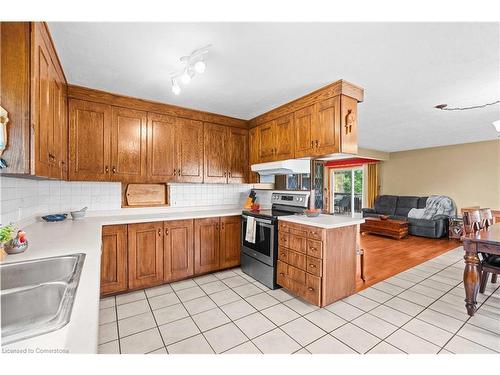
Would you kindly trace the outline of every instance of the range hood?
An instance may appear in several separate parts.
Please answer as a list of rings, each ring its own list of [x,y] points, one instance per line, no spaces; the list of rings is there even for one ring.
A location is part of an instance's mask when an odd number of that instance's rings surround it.
[[[303,174],[310,173],[310,167],[311,161],[303,159],[291,159],[289,160],[277,161],[273,162],[254,164],[251,166],[251,170],[258,173],[262,176],[273,175],[296,174]]]

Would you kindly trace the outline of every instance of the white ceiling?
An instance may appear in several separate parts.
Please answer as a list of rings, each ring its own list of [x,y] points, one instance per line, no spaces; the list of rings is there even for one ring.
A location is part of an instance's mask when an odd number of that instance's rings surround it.
[[[494,139],[499,137],[490,122],[500,119],[500,105],[464,112],[447,112],[434,109],[434,105],[444,103],[453,106],[475,105],[500,99],[500,23],[91,23],[65,23],[50,22],[49,26],[67,77],[70,83],[137,97],[248,119],[339,79],[344,79],[365,88],[365,101],[359,105],[359,145],[365,148],[394,151]],[[213,44],[208,56],[206,73],[198,76],[176,96],[172,94],[169,73],[180,68],[179,57],[209,43]]]

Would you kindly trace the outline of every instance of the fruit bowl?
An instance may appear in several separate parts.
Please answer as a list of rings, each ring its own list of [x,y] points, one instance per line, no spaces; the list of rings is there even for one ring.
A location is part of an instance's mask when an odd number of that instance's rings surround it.
[[[316,217],[320,215],[321,211],[320,209],[307,209],[309,210],[305,210],[304,213],[307,217]]]
[[[380,219],[386,221],[384,220],[388,220],[389,216],[387,215],[379,215],[379,217]]]

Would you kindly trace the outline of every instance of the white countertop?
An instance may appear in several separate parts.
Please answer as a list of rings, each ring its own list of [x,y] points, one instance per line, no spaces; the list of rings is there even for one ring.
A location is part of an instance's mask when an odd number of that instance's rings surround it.
[[[158,221],[240,215],[242,211],[241,207],[217,210],[161,212],[134,214],[122,214],[110,216],[96,216],[88,217],[78,221],[67,220],[63,222],[53,223],[37,222],[23,228],[26,232],[29,243],[29,249],[21,254],[9,255],[1,263],[8,263],[78,253],[85,253],[86,255],[74,303],[70,321],[66,326],[56,331],[3,346],[2,349],[20,349],[35,350],[55,349],[66,350],[72,353],[97,353],[100,287],[101,237],[101,229],[103,225],[123,224]]]
[[[284,216],[277,218],[281,221],[284,221],[318,227],[327,229],[343,227],[361,224],[365,222],[364,218],[355,218],[344,216],[338,216],[325,214],[321,214],[316,217],[308,217],[304,215]]]

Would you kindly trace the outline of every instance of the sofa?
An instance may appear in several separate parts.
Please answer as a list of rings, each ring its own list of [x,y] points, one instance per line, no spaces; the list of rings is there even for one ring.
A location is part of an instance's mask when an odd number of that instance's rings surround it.
[[[427,197],[404,196],[386,195],[382,195],[377,197],[374,204],[374,208],[362,208],[363,217],[378,217],[381,215],[387,215],[391,219],[402,220],[408,222],[408,231],[410,235],[434,238],[440,238],[448,235],[449,216],[443,215],[438,215],[431,220],[423,219],[408,218],[409,211],[413,208],[426,208]]]

